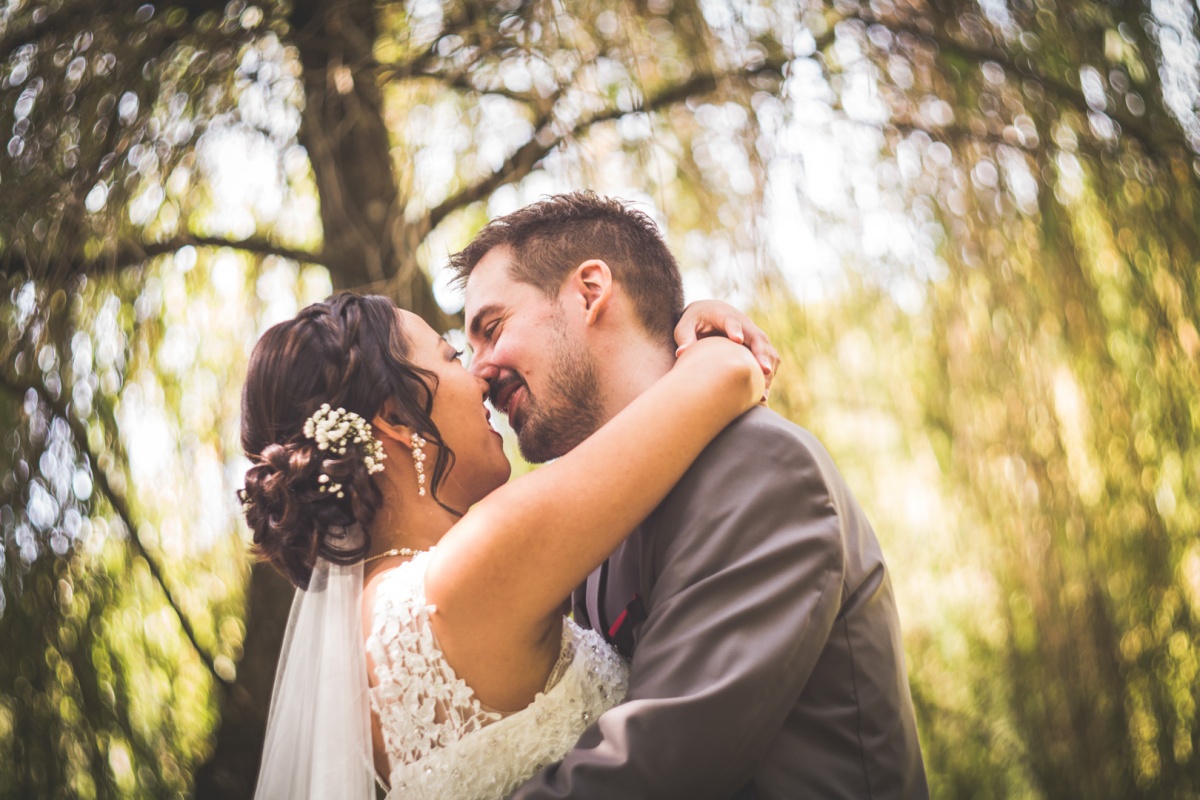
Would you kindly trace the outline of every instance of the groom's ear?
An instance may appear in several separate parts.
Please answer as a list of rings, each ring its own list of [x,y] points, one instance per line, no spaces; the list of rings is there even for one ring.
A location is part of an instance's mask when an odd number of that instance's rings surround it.
[[[570,297],[585,313],[585,320],[588,325],[594,324],[608,308],[612,300],[613,286],[611,270],[603,260],[591,259],[580,264],[568,279],[566,288]]]

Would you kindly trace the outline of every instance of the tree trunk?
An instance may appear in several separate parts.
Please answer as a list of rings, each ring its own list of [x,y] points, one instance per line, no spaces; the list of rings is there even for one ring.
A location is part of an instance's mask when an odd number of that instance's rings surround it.
[[[320,211],[326,250],[338,261],[329,265],[336,286],[346,287],[380,283],[394,274],[386,223],[398,199],[390,167],[388,133],[381,117],[381,95],[370,74],[357,65],[371,62],[376,31],[372,4],[359,2],[329,4],[314,0],[301,0],[294,5],[291,20],[303,70],[306,103],[300,137],[310,156],[320,194]]]
[[[415,258],[416,249],[430,231],[427,219],[405,223],[404,204],[393,175],[389,133],[384,121],[382,99],[374,67],[374,46],[377,36],[374,3],[362,1],[331,4],[317,0],[297,0],[291,19],[303,69],[306,103],[300,137],[309,154],[318,187],[327,258],[335,288],[366,290],[390,295],[397,304],[418,314],[439,330],[447,327],[448,319],[435,302],[427,280]]]

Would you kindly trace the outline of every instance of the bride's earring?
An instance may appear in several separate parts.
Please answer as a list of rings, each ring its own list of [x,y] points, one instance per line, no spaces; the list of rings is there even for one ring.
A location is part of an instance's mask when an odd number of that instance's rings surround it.
[[[426,493],[425,484],[426,478],[424,470],[424,463],[426,456],[422,449],[423,446],[427,444],[427,441],[414,432],[410,438],[412,455],[417,475],[418,487],[418,495],[423,497]]]

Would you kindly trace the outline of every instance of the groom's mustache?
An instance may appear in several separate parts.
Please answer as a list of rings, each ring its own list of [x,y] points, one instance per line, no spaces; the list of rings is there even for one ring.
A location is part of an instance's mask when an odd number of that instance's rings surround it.
[[[510,390],[525,384],[522,376],[514,371],[508,371],[489,383],[488,397],[494,408],[507,414],[507,408],[502,406],[499,401],[501,397],[507,399]]]

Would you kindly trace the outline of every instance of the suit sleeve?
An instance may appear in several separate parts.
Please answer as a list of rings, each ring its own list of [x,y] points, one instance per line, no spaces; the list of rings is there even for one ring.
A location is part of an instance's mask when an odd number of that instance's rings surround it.
[[[757,762],[795,704],[832,629],[842,598],[844,553],[838,517],[815,457],[792,430],[764,424],[741,420],[716,439],[646,525],[655,529],[654,558],[658,573],[631,667],[628,701],[602,715],[561,763],[546,768],[512,796],[521,800],[540,798],[729,798],[748,781]]]

